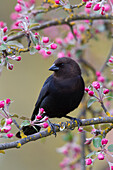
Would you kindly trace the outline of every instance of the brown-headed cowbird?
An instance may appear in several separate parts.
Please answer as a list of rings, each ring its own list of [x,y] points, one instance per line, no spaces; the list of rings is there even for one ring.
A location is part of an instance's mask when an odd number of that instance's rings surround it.
[[[49,68],[50,71],[54,71],[54,73],[50,76],[48,77],[43,86],[40,93],[33,112],[31,119],[32,121],[34,120],[36,115],[38,114],[39,108],[43,108],[45,111],[45,116],[46,114],[49,118],[53,118],[58,117],[56,118],[66,117],[70,119],[72,119],[72,117],[66,115],[70,112],[77,108],[84,94],[84,82],[82,77],[81,76],[81,71],[79,66],[73,59],[64,57],[56,60],[53,65]],[[27,126],[23,128],[23,130],[25,135],[29,135],[37,132],[38,131],[40,130],[40,127],[36,125],[34,129],[32,126]],[[21,134],[17,133],[16,137],[20,137],[20,135]]]

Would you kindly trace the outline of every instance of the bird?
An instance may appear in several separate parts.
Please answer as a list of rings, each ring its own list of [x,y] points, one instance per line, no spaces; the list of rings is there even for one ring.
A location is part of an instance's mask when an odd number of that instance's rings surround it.
[[[81,70],[79,66],[76,61],[70,58],[66,57],[64,57],[56,59],[52,66],[49,69],[49,71],[53,71],[53,74],[48,77],[45,82],[41,90],[33,112],[31,117],[31,121],[33,121],[38,113],[39,109],[39,108],[43,108],[45,112],[44,114],[50,118],[60,118],[64,117],[73,120],[77,119],[67,115],[69,113],[78,107],[83,97],[84,93],[85,84],[83,79],[81,75]],[[40,131],[40,127],[36,125],[34,129],[32,126],[26,126],[22,128],[25,135],[30,135],[36,133],[38,132],[36,131]],[[19,131],[16,135],[16,136],[20,138],[20,133]]]

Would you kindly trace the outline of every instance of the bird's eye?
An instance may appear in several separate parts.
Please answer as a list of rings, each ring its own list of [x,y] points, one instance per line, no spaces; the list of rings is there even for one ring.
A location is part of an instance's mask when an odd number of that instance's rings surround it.
[[[57,66],[60,67],[64,65],[63,63],[58,63]]]

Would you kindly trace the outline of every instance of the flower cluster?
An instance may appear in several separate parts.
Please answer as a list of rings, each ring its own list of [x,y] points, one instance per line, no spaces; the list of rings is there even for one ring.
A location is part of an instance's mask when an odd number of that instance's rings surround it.
[[[113,168],[113,164],[112,163],[108,161],[107,155],[112,157],[112,155],[108,152],[113,152],[113,144],[109,145],[107,148],[106,150],[106,148],[107,142],[108,144],[108,139],[104,138],[103,139],[99,138],[95,138],[94,142],[93,143],[93,144],[95,148],[99,148],[99,150],[98,151],[94,151],[88,155],[87,156],[86,162],[86,166],[91,165],[93,164],[96,159],[101,160],[107,159],[106,160],[108,163],[110,167],[110,170],[112,166]],[[96,156],[93,160],[91,157],[94,156],[92,157]]]
[[[94,104],[92,103],[97,101],[101,103],[104,99],[105,98],[107,98],[106,94],[110,93],[109,92],[109,89],[105,88],[103,88],[102,84],[97,81],[95,81],[87,88],[85,88],[85,92],[88,93],[91,98],[90,97],[89,106],[88,107],[92,105],[90,104]]]
[[[8,97],[6,100],[2,101],[0,101],[0,111],[1,109],[0,116],[2,117],[1,122],[0,133],[0,137],[3,138],[12,138],[13,137],[13,133],[10,133],[11,129],[11,124],[12,126],[13,121],[9,112],[8,109],[11,102],[11,101]]]
[[[79,161],[77,164],[76,160],[80,154],[81,153],[81,149],[79,145],[77,144],[76,143],[76,142],[71,133],[67,133],[67,134],[64,138],[64,139],[67,143],[63,146],[62,147],[57,149],[57,152],[62,153],[65,157],[61,163],[60,164],[60,168],[61,166],[62,170],[66,168],[69,168],[71,170],[78,168],[79,168],[80,164],[79,166]]]
[[[43,108],[40,108],[38,113],[33,121],[29,120],[24,120],[21,124],[21,128],[29,125],[31,126],[35,126],[33,125],[38,126],[39,126],[43,128],[47,128],[48,126],[48,122],[47,124],[48,117],[44,115],[45,112]]]
[[[98,12],[102,15],[106,15],[104,14],[110,12],[111,9],[110,4],[106,3],[107,2],[103,0],[99,2],[98,2],[94,0],[94,1],[87,0],[83,0],[85,3],[86,1],[86,6],[85,7],[89,9],[92,8],[93,8],[93,11],[100,11]]]

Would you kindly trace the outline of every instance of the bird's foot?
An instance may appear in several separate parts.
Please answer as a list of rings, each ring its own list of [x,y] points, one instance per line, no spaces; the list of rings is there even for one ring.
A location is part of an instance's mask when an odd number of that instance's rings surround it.
[[[56,136],[55,137],[57,136],[55,128],[55,126],[61,127],[60,126],[59,124],[52,123],[48,120],[47,119],[49,126],[50,126],[52,131],[54,132],[52,133]]]
[[[71,117],[69,116],[64,116],[69,119],[73,122],[74,126],[75,125],[75,121],[77,121],[77,122],[78,130],[79,128],[82,123],[80,119]]]

